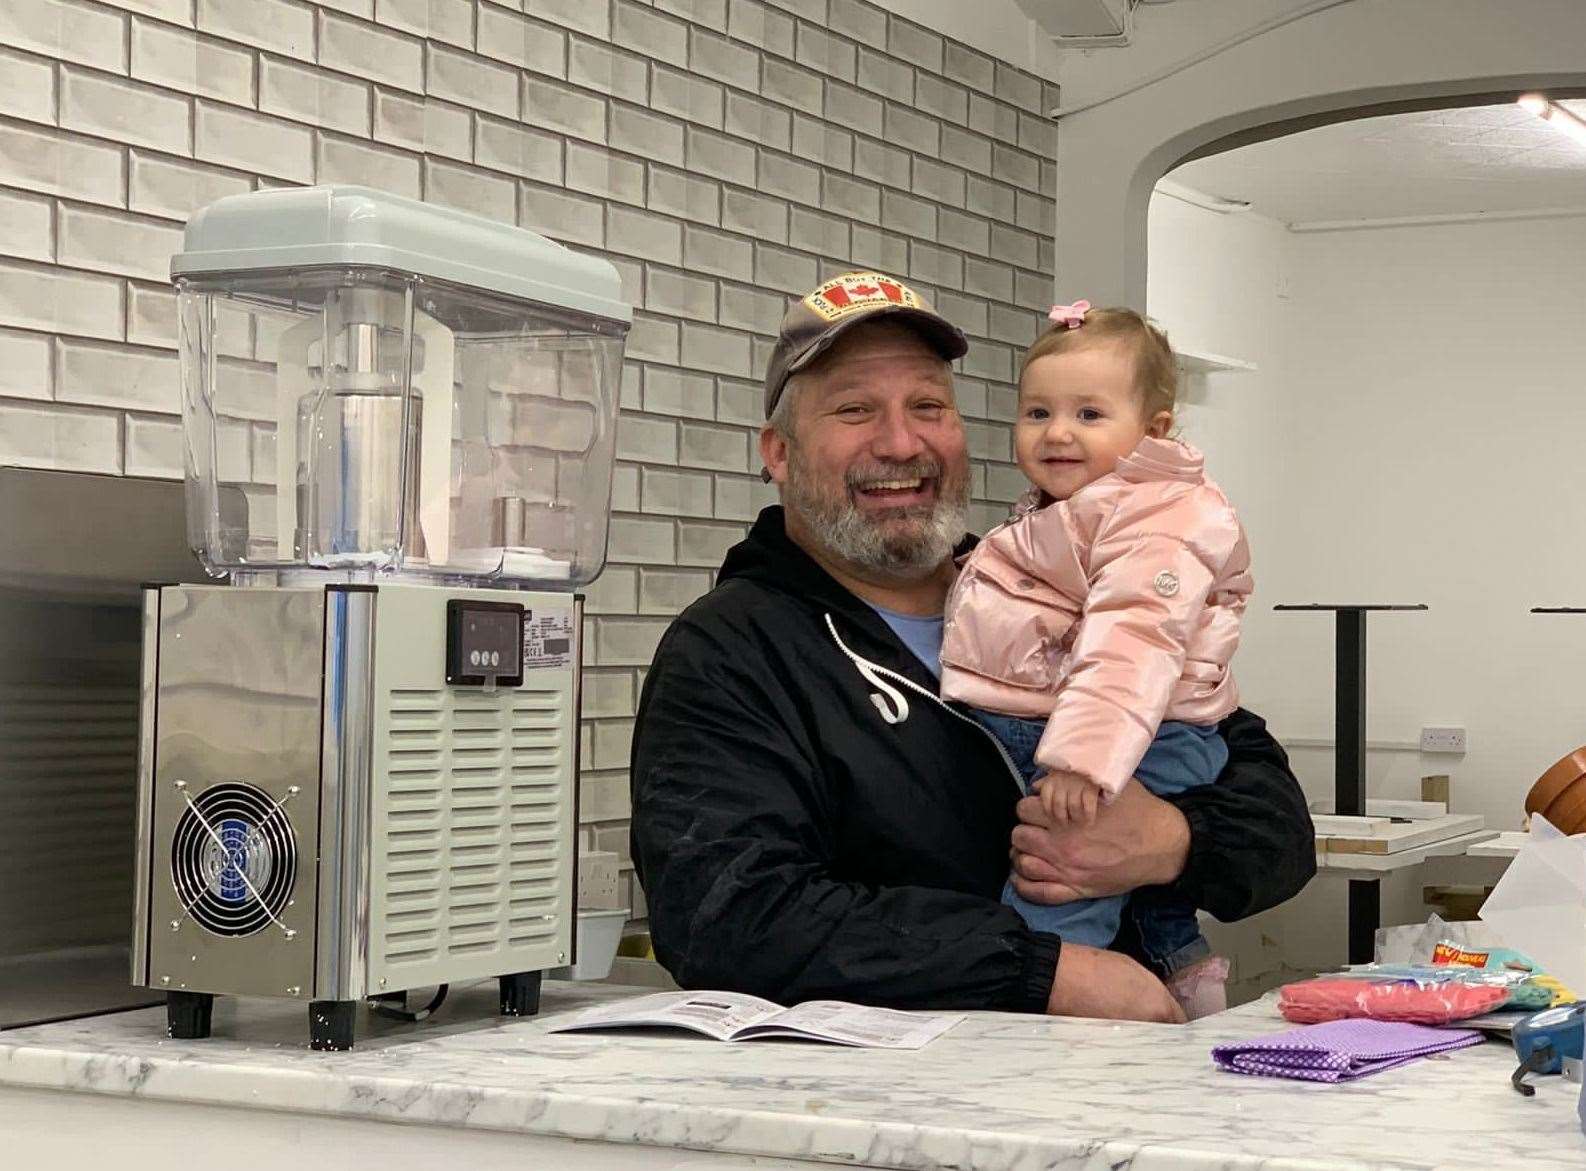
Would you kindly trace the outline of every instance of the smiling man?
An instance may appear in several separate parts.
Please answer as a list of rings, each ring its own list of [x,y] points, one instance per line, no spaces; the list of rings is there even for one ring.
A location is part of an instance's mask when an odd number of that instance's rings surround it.
[[[1134,783],[1083,832],[1050,829],[988,732],[936,698],[943,606],[965,538],[970,466],[949,363],[967,352],[966,338],[898,279],[854,272],[824,284],[789,310],[768,367],[760,453],[784,503],[764,510],[746,540],[730,551],[714,589],[677,618],[660,643],[641,698],[632,759],[632,844],[658,958],[684,987],[735,989],[787,1003],[827,997],[898,1007],[954,1007],[1164,1020],[1182,1019],[1162,984],[1132,958],[1032,931],[999,899],[1014,842],[1022,892],[1040,902],[1164,887],[1227,920],[1251,914],[1294,895],[1315,870],[1310,820],[1283,753],[1257,717],[1240,711],[1222,725],[1231,762],[1216,784],[1163,801]]]

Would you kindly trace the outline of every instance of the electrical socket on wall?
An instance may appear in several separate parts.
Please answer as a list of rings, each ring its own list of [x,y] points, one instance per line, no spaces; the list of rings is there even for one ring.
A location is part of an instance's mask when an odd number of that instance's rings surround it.
[[[1438,753],[1459,754],[1467,752],[1467,730],[1461,726],[1428,726],[1422,728],[1420,734],[1420,750],[1424,753]]]
[[[579,856],[578,893],[578,909],[619,909],[626,905],[619,900],[620,862],[618,855],[612,852],[598,852],[590,851]]]

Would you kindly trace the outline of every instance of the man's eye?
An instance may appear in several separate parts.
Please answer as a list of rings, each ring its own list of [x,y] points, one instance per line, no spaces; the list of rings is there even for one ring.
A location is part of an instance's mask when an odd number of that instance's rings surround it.
[[[868,412],[867,408],[858,404],[852,404],[839,407],[836,413],[840,416],[848,418],[857,418],[866,415]]]
[[[939,415],[947,409],[946,404],[942,402],[932,400],[917,403],[915,409],[920,412],[929,415],[933,417]]]

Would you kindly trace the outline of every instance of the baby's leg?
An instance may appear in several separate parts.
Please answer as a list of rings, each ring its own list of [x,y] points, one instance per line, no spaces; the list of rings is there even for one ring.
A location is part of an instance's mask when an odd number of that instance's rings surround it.
[[[1010,880],[1005,886],[1002,898],[1003,903],[1017,910],[1030,929],[1059,935],[1065,942],[1073,942],[1100,948],[1107,948],[1117,937],[1126,900],[1124,896],[1089,899],[1058,905],[1048,905],[1029,902],[1016,892]]]
[[[1227,961],[1212,955],[1210,945],[1200,929],[1195,908],[1185,900],[1155,891],[1136,896],[1130,908],[1144,953],[1191,1019],[1225,1009]],[[1153,794],[1170,795],[1213,783],[1228,760],[1227,746],[1214,728],[1165,721],[1137,770],[1137,777]]]

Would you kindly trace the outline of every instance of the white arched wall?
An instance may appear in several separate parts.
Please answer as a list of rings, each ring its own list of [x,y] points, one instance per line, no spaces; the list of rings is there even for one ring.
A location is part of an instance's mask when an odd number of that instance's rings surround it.
[[[1353,0],[1293,21],[1130,94],[1088,108],[1065,92],[1065,106],[1077,108],[1058,122],[1055,297],[1146,308],[1148,210],[1155,183],[1171,169],[1194,156],[1364,114],[1506,100],[1527,89],[1579,90],[1586,86],[1586,5],[1576,0]]]

